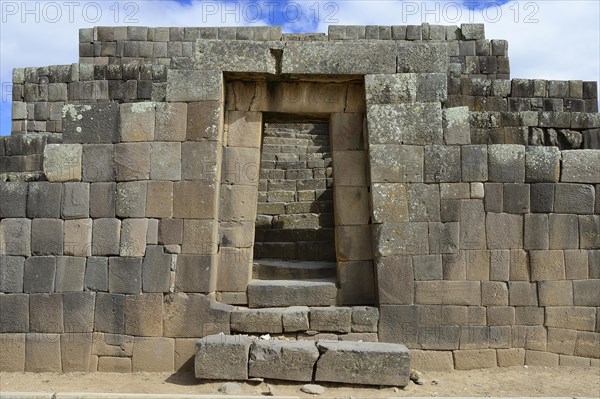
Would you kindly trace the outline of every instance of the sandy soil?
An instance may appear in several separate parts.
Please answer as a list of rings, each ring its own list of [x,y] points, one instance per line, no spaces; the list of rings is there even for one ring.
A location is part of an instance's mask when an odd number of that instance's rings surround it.
[[[404,389],[389,387],[343,386],[336,384],[320,384],[327,388],[322,397],[351,398],[378,398],[394,396],[525,396],[600,397],[600,369],[591,367],[585,368],[561,367],[552,368],[525,367],[446,372],[423,372],[423,386],[411,383]],[[136,373],[130,374],[88,373],[0,373],[0,392],[94,392],[216,394],[222,382],[201,383],[196,380],[192,373]],[[271,391],[276,395],[287,396],[310,397],[299,390],[303,384],[277,381],[265,381],[256,383],[241,383],[242,391],[238,394],[253,395],[264,395]]]

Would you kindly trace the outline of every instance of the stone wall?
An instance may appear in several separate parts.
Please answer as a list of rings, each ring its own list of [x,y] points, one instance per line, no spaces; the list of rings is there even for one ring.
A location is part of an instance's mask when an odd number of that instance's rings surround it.
[[[170,371],[189,366],[196,338],[219,333],[239,333],[232,325],[236,312],[248,313],[259,186],[263,113],[297,114],[329,121],[331,132],[338,293],[332,313],[346,318],[338,339],[354,324],[351,305],[375,304],[379,308],[378,341],[406,343],[418,367],[475,368],[521,364],[598,364],[600,343],[600,164],[596,83],[509,79],[498,67],[506,62],[506,42],[485,40],[481,24],[460,27],[331,27],[330,35],[284,35],[272,28],[99,28],[81,31],[81,64],[14,70],[13,136],[0,140],[0,349],[0,369],[18,371]],[[314,306],[308,312],[324,313]]]

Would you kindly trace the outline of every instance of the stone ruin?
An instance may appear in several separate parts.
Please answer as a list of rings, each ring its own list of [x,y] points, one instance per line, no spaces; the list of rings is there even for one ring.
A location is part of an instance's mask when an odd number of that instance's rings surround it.
[[[250,377],[392,385],[406,385],[409,368],[444,370],[520,365],[600,365],[600,123],[596,82],[510,79],[507,41],[485,39],[483,25],[423,26],[331,26],[328,34],[282,34],[280,27],[198,28],[99,27],[79,30],[79,64],[13,70],[12,135],[0,140],[0,371],[111,371],[120,372],[193,370],[200,379],[246,379]],[[270,340],[255,338],[268,332]]]

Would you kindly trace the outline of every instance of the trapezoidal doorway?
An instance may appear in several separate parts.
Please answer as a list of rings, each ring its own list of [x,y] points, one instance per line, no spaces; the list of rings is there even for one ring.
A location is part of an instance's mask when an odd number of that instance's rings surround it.
[[[240,148],[228,148],[246,142],[251,147],[246,150],[256,162],[258,170],[253,189],[244,188],[249,197],[244,200],[247,206],[254,199],[254,217],[251,242],[253,255],[241,261],[235,260],[236,268],[220,263],[218,290],[224,292],[222,283],[232,278],[224,273],[236,273],[238,282],[247,281],[247,306],[254,307],[357,305],[375,303],[373,256],[371,242],[368,176],[364,121],[364,86],[362,78],[336,82],[300,81],[268,81],[263,78],[249,80],[245,78],[228,78],[225,119],[224,162],[228,165],[227,153],[240,153]],[[221,194],[228,194],[230,181],[224,180]],[[246,140],[238,139],[248,134],[253,138]],[[221,225],[230,226],[229,221],[222,221]],[[247,132],[249,123],[254,126]]]

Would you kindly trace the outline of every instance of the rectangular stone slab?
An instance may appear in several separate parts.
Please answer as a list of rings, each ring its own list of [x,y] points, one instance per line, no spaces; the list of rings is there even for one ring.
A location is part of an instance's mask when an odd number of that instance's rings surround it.
[[[250,349],[249,374],[250,377],[260,377],[274,379],[297,381],[312,381],[314,365],[319,357],[319,351],[314,342],[310,341],[259,340],[255,342]]]
[[[195,378],[202,379],[235,380],[248,380],[248,359],[250,348],[254,338],[246,335],[237,335],[233,336],[217,334],[207,336],[197,341],[196,345],[195,366]]]
[[[293,280],[253,280],[248,286],[248,303],[250,308],[276,307],[297,306],[336,306],[336,301],[337,289],[334,282],[326,280],[305,280],[301,281]]]
[[[387,343],[359,342],[344,342],[320,341],[316,343],[321,355],[316,366],[315,381],[337,382],[357,384],[405,386],[409,383],[410,363],[410,355],[408,350],[404,345]]]

